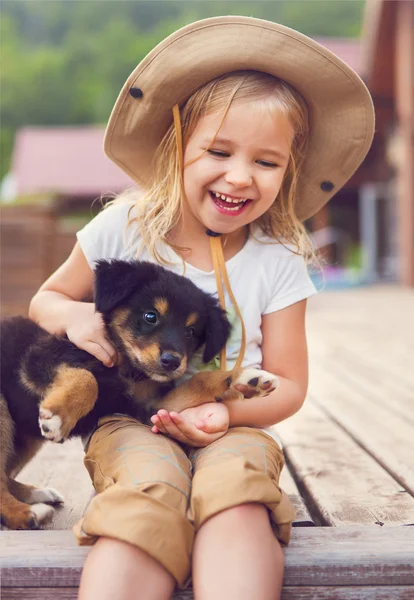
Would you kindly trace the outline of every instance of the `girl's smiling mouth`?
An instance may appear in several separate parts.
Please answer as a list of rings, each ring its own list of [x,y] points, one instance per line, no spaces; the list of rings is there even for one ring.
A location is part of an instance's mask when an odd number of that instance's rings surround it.
[[[209,194],[218,211],[222,213],[237,215],[241,213],[245,208],[249,204],[253,201],[250,199],[246,199],[229,196],[210,190]]]

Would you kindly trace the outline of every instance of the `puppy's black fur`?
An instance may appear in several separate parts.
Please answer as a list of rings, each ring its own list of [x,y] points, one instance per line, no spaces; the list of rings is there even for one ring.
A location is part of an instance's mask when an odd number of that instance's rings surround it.
[[[78,348],[67,339],[51,335],[28,319],[19,316],[1,322],[1,392],[6,401],[17,432],[40,437],[38,421],[38,405],[53,385],[57,369],[65,365],[73,369],[86,369],[92,373],[98,383],[98,395],[94,408],[77,423],[70,435],[82,435],[89,432],[101,416],[115,412],[122,412],[146,421],[150,410],[173,386],[172,381],[185,373],[187,362],[201,345],[205,344],[203,362],[209,362],[225,344],[231,329],[224,313],[214,298],[203,292],[190,281],[159,266],[147,262],[99,261],[96,270],[95,303],[96,310],[102,313],[108,338],[117,350],[121,364],[109,369],[88,353]],[[150,397],[139,396],[139,383],[150,379],[159,383],[150,387]],[[154,398],[156,387],[159,391]]]
[[[0,469],[2,502],[1,513],[3,519],[10,528],[37,527],[41,519],[28,505],[34,488],[14,482],[13,476],[37,451],[45,437],[58,441],[77,435],[86,435],[95,427],[100,417],[114,413],[130,414],[145,423],[174,387],[174,380],[183,375],[194,352],[204,345],[203,361],[207,363],[218,354],[228,339],[230,327],[224,312],[213,298],[196,287],[192,282],[161,267],[147,262],[114,261],[99,261],[95,271],[95,306],[103,317],[107,337],[117,350],[119,360],[116,366],[108,368],[87,352],[79,349],[66,338],[52,335],[27,318],[15,317],[1,321],[1,386],[0,411],[2,440]],[[222,377],[212,393],[222,396],[221,388],[229,387],[228,377]],[[50,424],[57,416],[60,420],[57,435]],[[188,396],[193,404],[197,401],[190,386]],[[174,399],[169,409],[175,410]]]

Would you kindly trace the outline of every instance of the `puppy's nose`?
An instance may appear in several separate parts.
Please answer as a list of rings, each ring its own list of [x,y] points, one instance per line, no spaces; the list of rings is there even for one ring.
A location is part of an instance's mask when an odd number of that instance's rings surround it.
[[[177,355],[166,352],[163,352],[160,358],[161,366],[167,371],[173,371],[177,369],[180,365],[181,363],[181,358]]]

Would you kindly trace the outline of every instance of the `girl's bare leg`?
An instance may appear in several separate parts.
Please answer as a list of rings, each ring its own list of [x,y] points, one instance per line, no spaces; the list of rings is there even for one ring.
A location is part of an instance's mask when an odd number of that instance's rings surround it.
[[[196,536],[193,557],[193,583],[195,600],[278,600],[281,594],[284,566],[283,552],[271,529],[267,509],[259,504],[245,504],[224,511],[209,519],[200,529]]]
[[[118,540],[101,537],[91,549],[86,560],[82,575],[79,592],[78,600],[167,600],[171,598],[175,584],[174,578],[165,569],[162,565],[139,548]]]

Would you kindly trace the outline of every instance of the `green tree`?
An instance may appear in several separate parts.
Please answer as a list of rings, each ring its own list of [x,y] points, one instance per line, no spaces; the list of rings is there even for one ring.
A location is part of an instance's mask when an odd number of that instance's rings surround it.
[[[0,177],[9,169],[14,134],[17,129],[25,125],[63,125],[105,122],[121,87],[128,75],[149,50],[170,33],[182,25],[201,18],[225,14],[250,15],[279,22],[312,36],[358,36],[360,29],[364,2],[360,0],[275,0],[271,1],[255,0],[218,1],[194,0],[189,1],[123,0],[2,0],[2,17],[0,27],[0,87],[1,119],[0,150],[1,154]]]

